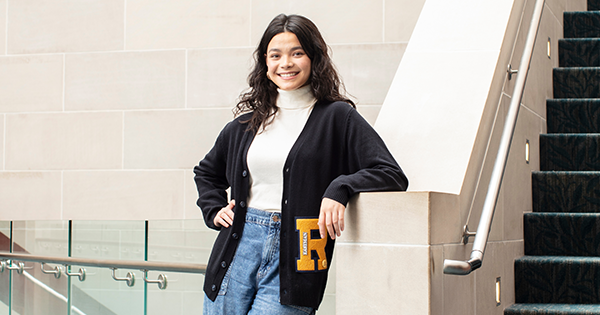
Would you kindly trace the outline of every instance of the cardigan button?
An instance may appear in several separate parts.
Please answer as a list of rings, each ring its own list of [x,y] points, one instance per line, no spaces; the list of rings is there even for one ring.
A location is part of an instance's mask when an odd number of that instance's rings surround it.
[[[289,168],[286,168],[285,172],[286,170],[286,173],[289,173]]]
[[[221,267],[224,268],[228,267],[227,266],[227,265],[226,261],[222,261],[221,263]]]
[[[245,201],[241,201],[240,204],[241,207],[244,208],[246,207],[246,205]]]
[[[232,236],[233,239],[237,240],[239,237],[237,233],[233,233]]]
[[[284,202],[284,204],[288,205],[286,204],[288,204],[288,200],[286,199]]]
[[[248,173],[245,169],[242,173],[242,177],[247,177]]]
[[[211,288],[212,292],[215,292],[217,289],[217,287],[214,283]]]

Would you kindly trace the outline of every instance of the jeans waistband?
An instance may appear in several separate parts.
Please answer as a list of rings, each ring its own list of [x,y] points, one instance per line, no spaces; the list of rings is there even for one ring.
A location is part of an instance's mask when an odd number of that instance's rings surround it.
[[[272,225],[281,225],[281,212],[270,212],[250,207],[248,206],[246,216],[246,222],[254,223],[263,225],[267,226]]]

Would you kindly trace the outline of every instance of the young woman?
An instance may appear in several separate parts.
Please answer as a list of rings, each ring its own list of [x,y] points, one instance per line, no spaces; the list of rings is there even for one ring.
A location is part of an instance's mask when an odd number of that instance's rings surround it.
[[[340,94],[341,82],[328,54],[328,48],[316,26],[303,16],[281,14],[271,21],[254,53],[255,65],[248,79],[250,87],[236,106],[237,118],[224,127],[211,150],[194,170],[199,196],[197,204],[202,210],[207,226],[220,231],[213,247],[206,272],[204,288],[205,293],[204,314],[313,314],[322,301],[336,238],[344,229],[344,212],[348,200],[358,192],[407,190],[408,180],[376,132],[357,112],[353,102]],[[230,187],[230,201],[226,191]]]

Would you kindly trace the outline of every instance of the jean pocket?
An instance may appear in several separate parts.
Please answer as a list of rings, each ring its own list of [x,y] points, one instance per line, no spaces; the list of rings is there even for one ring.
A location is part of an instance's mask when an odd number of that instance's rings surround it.
[[[231,264],[230,264],[222,281],[220,289],[218,293],[218,295],[225,295],[227,292],[231,276],[231,274],[234,264],[236,260],[235,258],[237,255],[233,257],[233,259]]]

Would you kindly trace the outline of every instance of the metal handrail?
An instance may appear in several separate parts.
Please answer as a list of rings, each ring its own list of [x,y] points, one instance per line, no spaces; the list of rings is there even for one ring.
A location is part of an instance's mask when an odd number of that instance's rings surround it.
[[[179,263],[163,262],[134,261],[122,260],[106,260],[82,258],[46,256],[24,254],[20,254],[5,252],[0,252],[0,260],[5,260],[29,262],[38,262],[68,265],[107,268],[115,268],[134,269],[150,271],[180,272],[187,273],[198,273],[202,274],[206,272],[206,264]]]
[[[496,205],[513,135],[517,120],[520,105],[534,47],[540,22],[545,0],[536,0],[534,11],[517,74],[515,85],[505,124],[501,138],[498,152],[493,169],[478,228],[475,237],[471,254],[470,259],[466,261],[444,259],[444,274],[467,275],[481,266],[493,218]],[[509,75],[516,72],[509,68]]]

